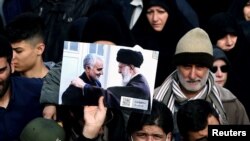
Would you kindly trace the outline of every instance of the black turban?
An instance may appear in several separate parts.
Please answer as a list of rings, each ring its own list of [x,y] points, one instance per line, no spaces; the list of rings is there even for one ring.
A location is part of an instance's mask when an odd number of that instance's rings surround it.
[[[143,56],[141,52],[137,51],[135,51],[127,49],[120,49],[117,54],[117,56],[116,60],[119,62],[130,65],[134,65],[136,67],[140,67],[143,62]]]

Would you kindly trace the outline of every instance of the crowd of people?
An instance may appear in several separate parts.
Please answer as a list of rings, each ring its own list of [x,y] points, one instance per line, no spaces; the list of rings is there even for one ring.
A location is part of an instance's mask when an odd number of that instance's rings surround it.
[[[250,0],[234,0],[219,2],[210,0],[206,6],[198,2],[187,0],[77,0],[45,0],[41,1],[31,0],[10,0],[1,2],[0,43],[0,140],[7,141],[87,141],[91,140],[118,141],[140,141],[149,140],[172,141],[195,141],[208,139],[208,125],[249,125],[250,106],[248,100],[248,86],[250,62]],[[125,49],[119,49],[116,55],[117,69],[122,78],[122,86],[103,88],[99,79],[103,76],[104,62],[100,54],[86,53],[83,62],[83,73],[78,77],[73,79],[62,95],[62,104],[59,103],[59,95],[60,81],[63,57],[64,41],[70,41],[129,47]],[[151,93],[148,83],[140,68],[145,59],[141,52],[133,48],[138,45],[143,49],[159,51],[156,75],[153,94]],[[134,108],[122,107],[120,102],[124,96],[138,100],[147,101],[145,107]],[[210,9],[213,4],[219,6]]]

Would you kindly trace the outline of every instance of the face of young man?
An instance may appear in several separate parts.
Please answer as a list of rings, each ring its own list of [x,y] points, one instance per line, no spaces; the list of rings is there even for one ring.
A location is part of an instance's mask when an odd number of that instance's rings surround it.
[[[98,80],[99,79],[102,74],[103,76],[103,61],[99,59],[96,59],[95,64],[93,66],[89,66],[86,71],[87,71],[87,76],[88,74],[90,78],[94,80]]]
[[[35,44],[24,40],[19,42],[13,43],[11,45],[13,49],[13,57],[12,62],[15,68],[15,71],[20,72],[25,72],[32,69],[36,64],[36,62],[41,61],[40,59],[42,55],[44,48],[44,44]]]
[[[172,136],[171,133],[166,134],[159,126],[153,125],[145,125],[141,130],[137,131],[136,132],[132,134],[132,141],[171,141]]]
[[[189,137],[189,141],[198,141],[204,138],[207,138],[208,136],[208,125],[215,125],[219,125],[219,121],[218,120],[215,116],[211,115],[210,115],[207,120],[208,122],[208,124],[204,129],[197,131],[191,131],[188,133]]]
[[[198,93],[205,85],[207,81],[209,73],[209,69],[207,67],[193,64],[189,64],[191,65],[181,65],[177,67],[177,72],[179,80],[182,86],[184,91],[190,93]]]
[[[11,72],[11,68],[9,63],[8,63],[6,58],[2,57],[0,57],[0,98],[4,95],[9,87],[9,81]]]
[[[150,7],[147,11],[147,14],[146,15],[149,22],[151,26],[154,30],[158,32],[162,31],[167,21],[169,15],[168,15],[167,11],[163,8],[159,6],[154,6]]]

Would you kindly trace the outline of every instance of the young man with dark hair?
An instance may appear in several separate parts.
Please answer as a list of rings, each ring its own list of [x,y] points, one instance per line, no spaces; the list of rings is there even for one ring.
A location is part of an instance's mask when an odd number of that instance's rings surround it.
[[[126,130],[126,134],[119,134],[115,136],[121,136],[122,139],[126,141],[144,141],[149,140],[168,141],[172,141],[172,133],[174,126],[172,114],[169,108],[163,103],[153,99],[151,114],[145,113],[140,113],[133,111],[130,116],[128,122]],[[94,140],[92,141],[98,140],[99,134],[102,128],[106,123],[105,122],[109,121],[108,125],[112,125],[112,123],[116,123],[113,127],[114,129],[120,128],[119,131],[123,131],[124,127],[117,123],[124,122],[125,121],[120,120],[120,122],[116,122],[117,118],[115,114],[111,119],[107,118],[107,107],[105,107],[103,99],[105,97],[100,97],[99,101],[98,106],[84,106],[84,115],[85,125],[84,123],[82,134],[79,140],[80,141]],[[111,133],[111,135],[115,135]]]
[[[40,97],[41,88],[43,83],[42,79],[34,78],[29,78],[16,76],[12,76],[13,66],[11,62],[12,58],[12,49],[10,44],[6,38],[0,36],[0,141],[9,141],[18,140],[20,134],[25,125],[31,120],[37,117],[41,117],[43,108],[39,101]]]
[[[220,124],[219,120],[219,116],[215,109],[213,107],[208,101],[201,99],[197,99],[195,100],[191,100],[186,103],[180,107],[177,113],[177,123],[179,131],[182,137],[183,141],[195,141],[203,139],[207,139],[208,135],[208,125],[218,125]]]
[[[5,30],[7,37],[11,43],[11,45],[13,49],[13,59],[12,63],[13,63],[15,72],[23,76],[31,78],[33,77],[37,78],[41,78],[45,77],[49,70],[49,68],[44,64],[43,57],[43,53],[45,49],[44,36],[44,24],[43,20],[39,16],[32,13],[23,13],[14,18],[11,22],[6,25]]]

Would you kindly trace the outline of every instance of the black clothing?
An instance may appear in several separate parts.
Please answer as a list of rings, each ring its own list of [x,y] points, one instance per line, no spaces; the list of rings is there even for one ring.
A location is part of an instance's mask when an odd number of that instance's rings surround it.
[[[98,105],[98,101],[100,96],[104,96],[104,102],[105,106],[109,108],[122,109],[132,111],[130,110],[141,112],[145,112],[145,110],[149,112],[150,112],[151,100],[150,90],[147,81],[143,75],[139,74],[138,75],[131,79],[126,86],[116,86],[105,89],[95,85],[91,85],[86,84],[83,92],[81,88],[76,88],[75,86],[71,85],[63,94],[62,98],[63,104],[70,105]],[[125,107],[128,105],[125,105],[121,106],[121,98],[126,97],[140,99],[145,102],[146,101],[149,103],[143,103],[146,104],[141,106],[148,106],[146,107]]]
[[[68,85],[70,86],[63,92],[62,99],[62,104],[67,105],[83,105],[82,103],[83,101],[82,88],[78,88],[72,85]],[[89,79],[86,74],[85,71],[80,77],[84,82],[90,85],[94,86],[101,87],[101,83],[97,80],[89,80]],[[72,97],[73,94],[75,97]],[[78,98],[75,98],[76,96]]]
[[[232,65],[232,70],[229,74],[226,87],[235,94],[236,97],[241,101],[245,108],[249,116],[250,114],[250,106],[248,98],[249,96],[248,92],[249,90],[249,84],[247,83],[250,79],[250,73],[249,75],[250,69],[250,54],[249,56],[250,48],[250,31],[250,22],[244,21],[242,21],[239,25],[241,29],[241,31],[238,37],[236,47],[233,49],[230,57],[229,60]],[[231,52],[231,51],[232,50],[228,51]]]
[[[176,45],[181,36],[184,35],[186,29],[182,28],[178,13],[175,6],[173,2],[168,0],[149,0],[151,1],[144,2],[144,7],[142,13],[137,22],[132,30],[132,34],[134,35],[136,41],[142,48],[146,49],[159,51],[158,63],[157,68],[156,76],[155,87],[159,86],[164,80],[175,68],[175,67],[172,62],[172,59],[175,51]],[[169,16],[165,25],[162,31],[158,32],[153,29],[149,23],[146,16],[147,10],[150,6],[152,2],[156,5],[166,5],[169,7],[166,10]]]
[[[63,99],[62,102],[63,105],[59,105],[57,109],[58,109],[59,121],[60,119],[63,123],[63,126],[65,130],[66,134],[66,138],[67,140],[71,139],[74,141],[78,139],[82,132],[83,122],[83,107],[78,103],[81,103],[82,99],[82,89],[74,87],[73,85],[70,85],[65,91],[63,94],[62,99]],[[89,84],[95,86],[101,87],[101,83],[97,80],[89,80],[85,72],[80,76],[79,76],[84,82]],[[69,97],[66,97],[66,99],[72,100],[75,104],[73,104],[65,103],[65,99],[65,95]],[[79,99],[69,99],[72,98],[68,96],[69,95],[75,95],[79,96]]]

